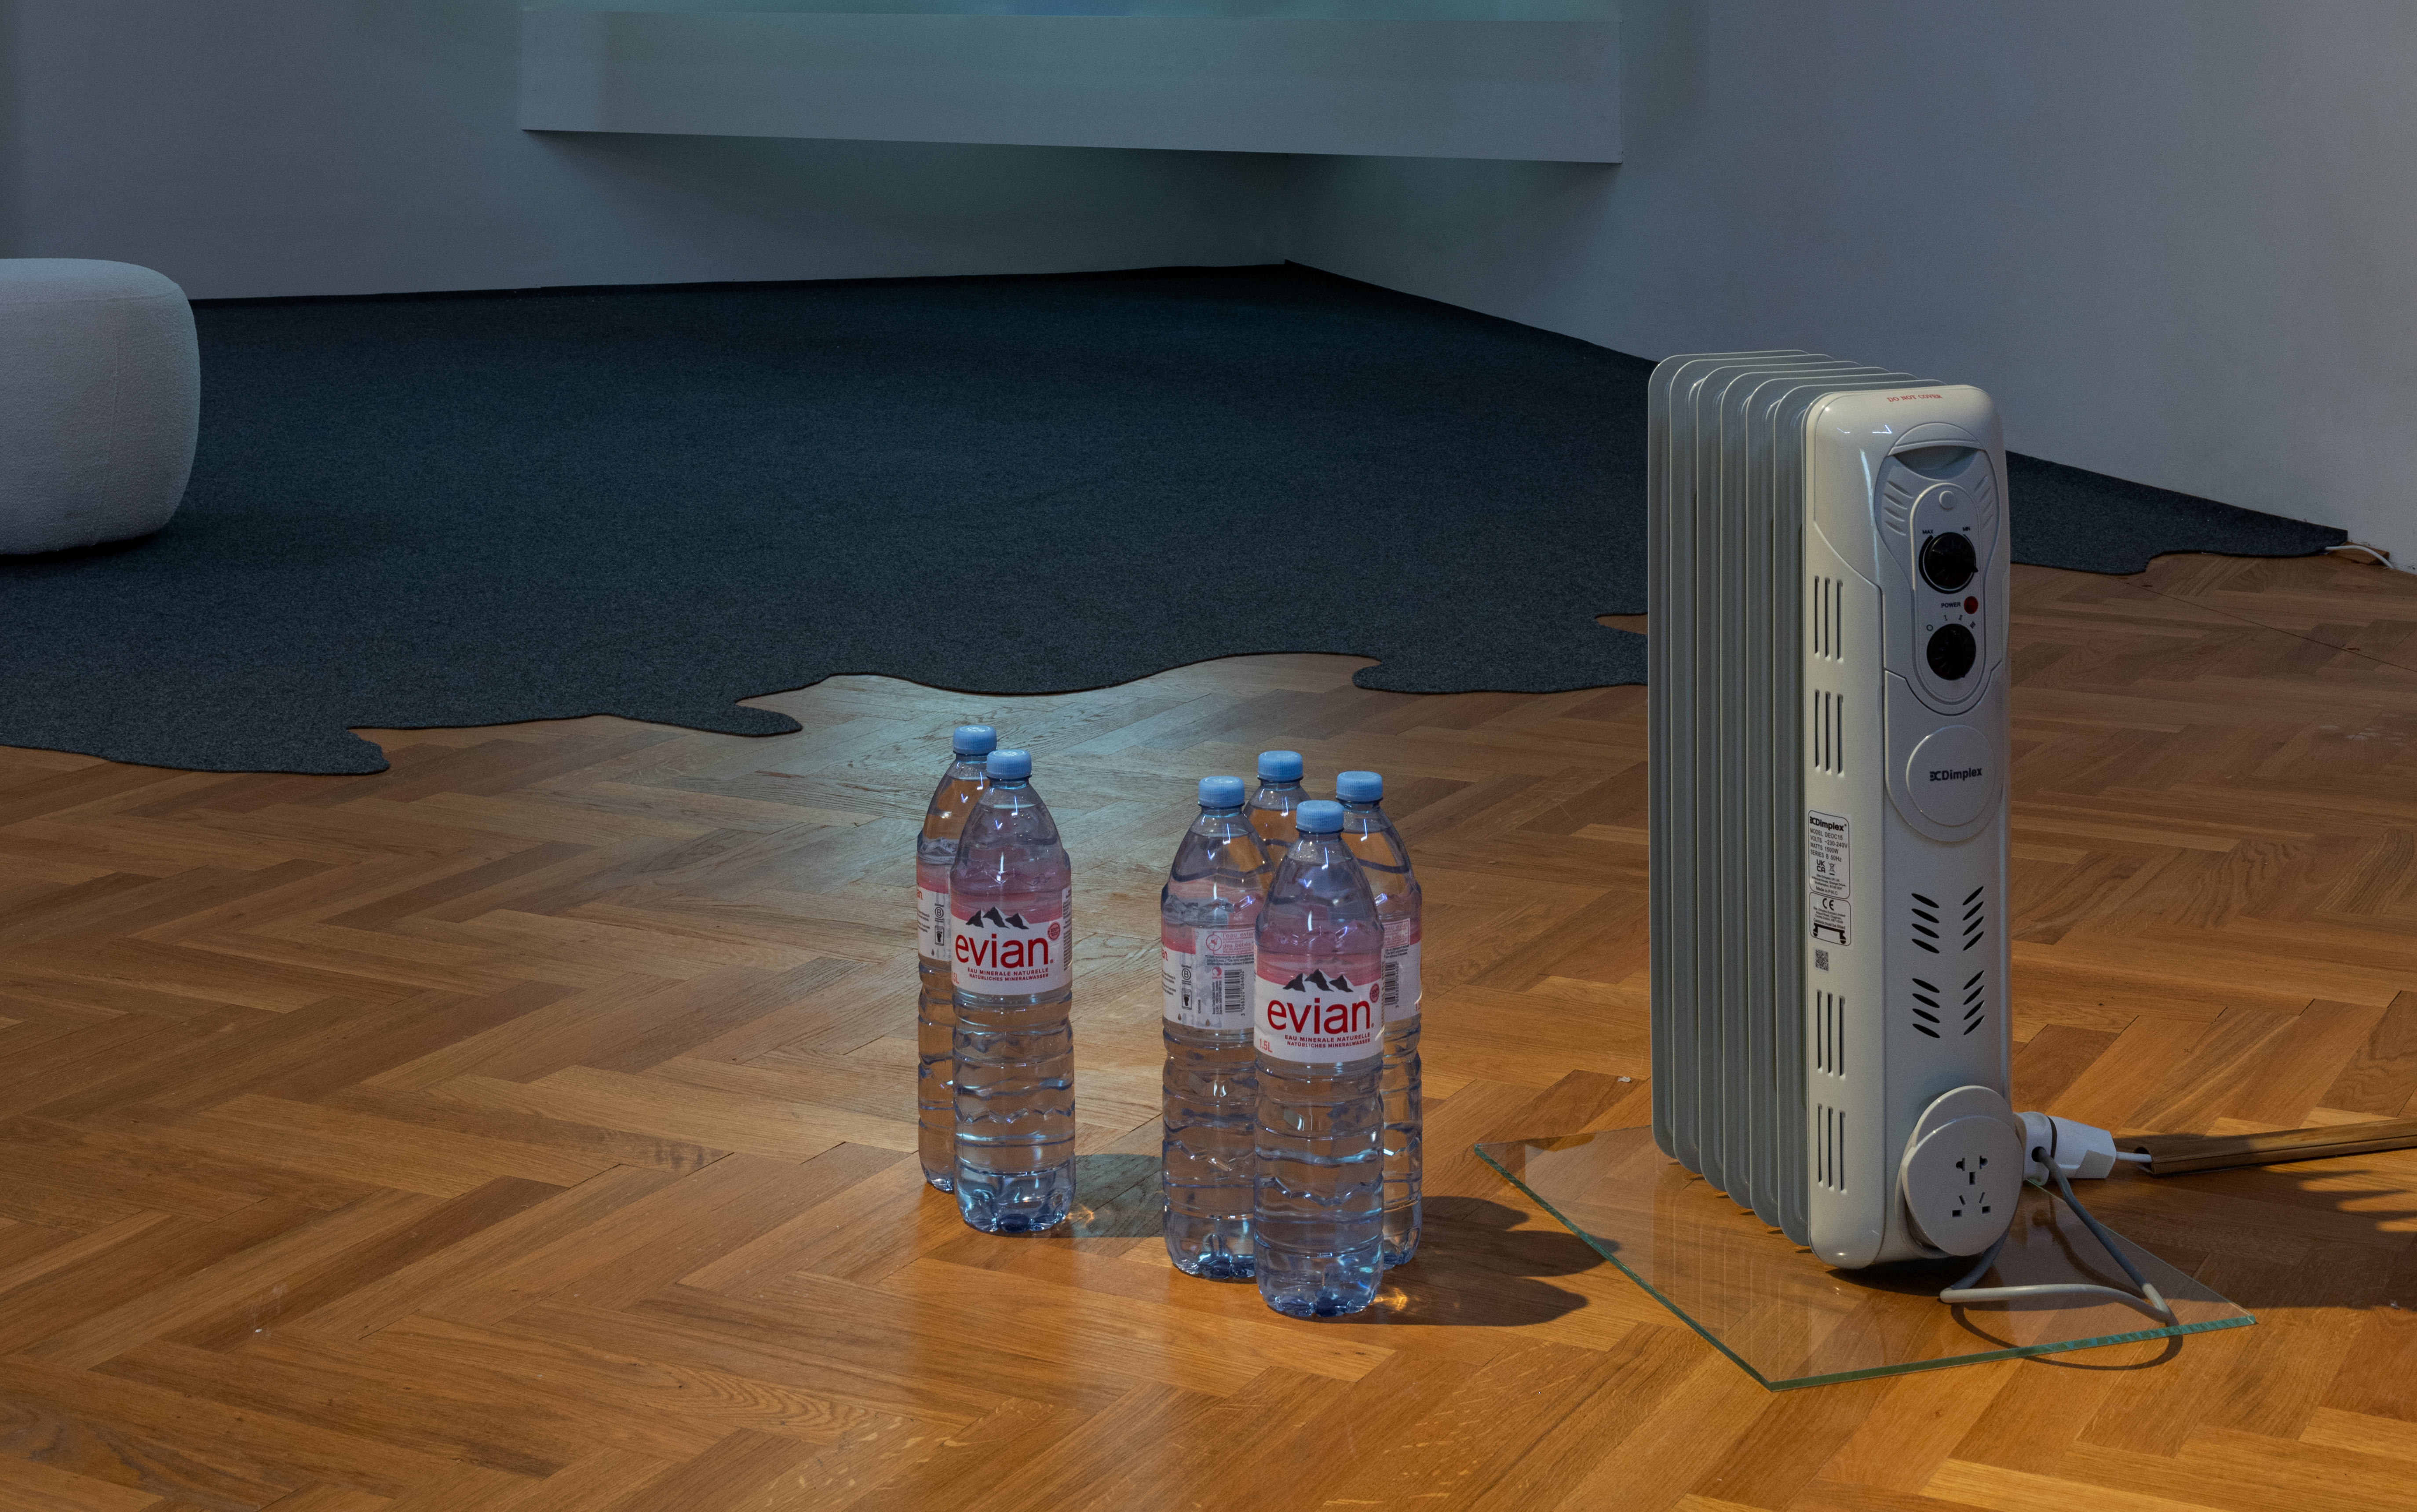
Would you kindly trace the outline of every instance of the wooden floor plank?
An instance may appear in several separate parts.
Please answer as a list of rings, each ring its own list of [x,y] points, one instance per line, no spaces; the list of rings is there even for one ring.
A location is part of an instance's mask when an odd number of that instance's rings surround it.
[[[973,697],[859,675],[750,701],[802,726],[759,741],[593,718],[468,731],[376,732],[392,769],[362,778],[169,773],[41,750],[0,750],[0,1512],[453,1512],[1202,1508],[1639,1512],[2325,1512],[2417,1504],[2417,1152],[2095,1187],[2107,1221],[2260,1313],[2257,1329],[1771,1395],[1472,1157],[1470,1142],[1649,1120],[1644,690],[1412,697],[1353,687],[1362,658],[1282,655],[1198,664],[1120,688],[1026,698]],[[2126,579],[2019,568],[2014,612],[2014,1003],[2017,1101],[2127,1131],[2296,1127],[2417,1108],[2417,579],[2323,558],[2277,563],[2183,556]],[[1427,887],[1429,1206],[1425,1246],[1361,1320],[1320,1325],[1269,1314],[1250,1289],[1182,1279],[1148,1232],[1005,1241],[973,1234],[920,1179],[915,1151],[911,839],[954,723],[974,719],[1029,748],[1076,856],[1079,1148],[1087,1160],[1154,1152],[1159,1077],[1155,899],[1197,776],[1299,748],[1320,788],[1339,766],[1377,767]]]

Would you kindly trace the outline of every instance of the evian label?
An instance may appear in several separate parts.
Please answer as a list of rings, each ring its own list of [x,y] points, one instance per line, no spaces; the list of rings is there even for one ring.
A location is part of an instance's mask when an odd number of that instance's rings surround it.
[[[1400,920],[1385,924],[1381,984],[1384,1021],[1389,1024],[1417,1018],[1421,1012],[1422,987],[1421,972],[1421,930],[1418,920]]]
[[[1245,1028],[1251,1010],[1250,982],[1255,963],[1254,934],[1251,929],[1198,930],[1189,943],[1197,949],[1185,949],[1175,930],[1164,929],[1162,935],[1163,1018],[1180,1026],[1238,1034]]]
[[[947,962],[950,958],[950,939],[947,875],[944,869],[935,867],[919,869],[917,894],[917,925],[919,956],[933,962]]]
[[[976,901],[950,909],[952,982],[959,989],[985,996],[1025,995],[1064,989],[1071,980],[1071,891],[1069,887],[1056,904],[1031,903],[1011,911]]]
[[[1254,977],[1253,1014],[1254,1046],[1259,1053],[1296,1062],[1340,1062],[1362,1059],[1377,1053],[1382,1033],[1381,976],[1373,959],[1361,970],[1314,968],[1291,971],[1263,958]]]

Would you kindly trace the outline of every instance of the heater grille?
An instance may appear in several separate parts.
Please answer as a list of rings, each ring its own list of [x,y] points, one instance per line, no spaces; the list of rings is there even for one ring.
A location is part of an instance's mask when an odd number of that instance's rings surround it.
[[[1832,1191],[1844,1192],[1847,1188],[1847,1176],[1845,1142],[1846,1111],[1826,1104],[1815,1104],[1816,1144],[1814,1176],[1818,1185]]]
[[[1829,775],[1841,776],[1846,772],[1845,755],[1846,733],[1843,695],[1816,689],[1810,740],[1813,768]]]
[[[1939,1027],[1946,1023],[1939,995],[1941,989],[1922,977],[1911,977],[1912,997],[1918,1005],[1912,1008],[1912,1028],[1918,1033],[1935,1039],[1942,1037]]]
[[[1815,575],[1811,581],[1812,613],[1811,648],[1814,655],[1834,661],[1845,659],[1845,612],[1846,598],[1843,582],[1824,575]]]
[[[1963,915],[1960,924],[1960,949],[1968,953],[1978,946],[1985,937],[1986,915],[1985,885],[1974,888],[1962,902]]]
[[[1909,943],[1918,949],[1932,955],[1941,954],[1948,930],[1942,921],[1941,905],[1926,896],[1916,892],[1909,894],[1908,915]]]
[[[1979,1029],[1986,1020],[1987,970],[1984,969],[1974,974],[1965,984],[1962,1034],[1969,1035]]]
[[[1842,996],[1820,990],[1816,995],[1815,1048],[1816,1069],[1842,1079],[1846,1075],[1845,1036],[1845,1005]]]

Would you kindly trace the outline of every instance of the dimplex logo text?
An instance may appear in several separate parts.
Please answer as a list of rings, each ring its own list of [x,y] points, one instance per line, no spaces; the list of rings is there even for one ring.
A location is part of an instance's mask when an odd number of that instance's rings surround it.
[[[1929,779],[1933,781],[1954,780],[1966,779],[1982,775],[1984,768],[1976,766],[1963,769],[1934,769],[1929,772]]]

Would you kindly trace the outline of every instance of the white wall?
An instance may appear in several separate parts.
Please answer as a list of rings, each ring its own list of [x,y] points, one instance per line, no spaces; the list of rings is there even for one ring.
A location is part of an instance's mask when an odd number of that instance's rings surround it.
[[[517,128],[519,0],[0,0],[0,255],[113,258],[160,268],[198,298],[609,283],[1050,271],[1279,260],[1281,159],[1245,155],[655,136],[529,134]]]
[[[1290,255],[1314,265],[1658,357],[1678,351],[1801,346],[1980,384],[1999,400],[2014,450],[2331,525],[2417,561],[2417,9],[2409,0],[1626,0],[1624,162],[1617,167],[1306,159],[1297,168]]]
[[[0,254],[114,257],[162,268],[197,296],[1019,271],[1296,260],[1647,355],[1795,344],[1982,384],[1999,398],[2016,450],[2349,530],[2417,564],[2417,512],[2407,476],[2417,402],[2417,6],[2407,0],[1625,0],[1625,162],[1620,167],[528,132],[515,128],[517,0],[0,0]],[[755,0],[761,8],[1169,9],[1251,13],[1594,15],[1597,0]]]

